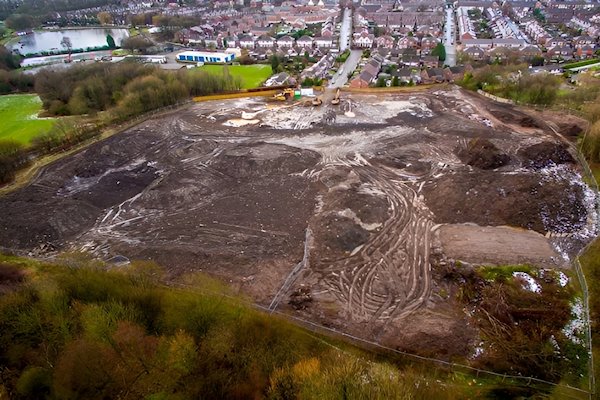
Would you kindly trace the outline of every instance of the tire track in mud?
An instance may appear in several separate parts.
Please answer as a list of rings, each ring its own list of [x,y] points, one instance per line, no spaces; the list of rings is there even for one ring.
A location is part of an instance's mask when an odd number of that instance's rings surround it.
[[[429,298],[431,290],[430,246],[433,224],[431,212],[425,207],[414,190],[401,180],[400,176],[385,168],[363,163],[359,166],[353,165],[353,170],[360,176],[361,181],[371,184],[384,193],[389,202],[391,215],[380,230],[349,257],[332,263],[325,269],[326,273],[324,283],[337,298],[344,304],[348,317],[356,321],[384,321],[404,318],[424,305]]]

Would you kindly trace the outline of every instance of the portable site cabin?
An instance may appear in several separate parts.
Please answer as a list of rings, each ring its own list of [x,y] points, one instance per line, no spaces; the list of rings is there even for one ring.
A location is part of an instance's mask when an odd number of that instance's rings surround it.
[[[218,52],[198,51],[187,51],[177,54],[177,61],[182,62],[199,63],[197,62],[210,63],[228,63],[232,61],[235,57],[235,55],[231,53]]]

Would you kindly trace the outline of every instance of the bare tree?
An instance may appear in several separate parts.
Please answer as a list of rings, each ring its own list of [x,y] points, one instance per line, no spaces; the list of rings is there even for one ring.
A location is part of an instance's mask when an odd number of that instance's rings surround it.
[[[68,36],[64,36],[61,41],[60,43],[62,47],[66,48],[68,51],[70,55],[71,53],[72,47],[72,43],[70,38]]]

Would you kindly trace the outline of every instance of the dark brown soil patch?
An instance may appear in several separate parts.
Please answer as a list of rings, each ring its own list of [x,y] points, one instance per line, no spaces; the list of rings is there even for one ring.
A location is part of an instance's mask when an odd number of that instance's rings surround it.
[[[477,138],[469,141],[466,147],[456,149],[456,154],[462,161],[468,165],[485,170],[498,168],[509,163],[510,159],[510,156],[501,152],[493,143],[486,139]]]
[[[556,143],[545,141],[540,143],[523,148],[518,151],[518,155],[522,160],[523,166],[528,168],[539,169],[555,164],[574,163],[574,159],[567,149],[567,146],[561,143]]]
[[[549,231],[563,232],[577,230],[585,226],[587,213],[582,200],[583,194],[580,187],[571,185],[567,180],[548,179],[541,185],[540,176],[532,173],[502,174],[481,171],[476,173],[458,173],[445,175],[433,183],[424,187],[425,199],[428,206],[435,214],[435,221],[439,223],[459,223],[472,222],[482,226],[489,225],[493,226],[506,225],[534,230],[541,233]]]

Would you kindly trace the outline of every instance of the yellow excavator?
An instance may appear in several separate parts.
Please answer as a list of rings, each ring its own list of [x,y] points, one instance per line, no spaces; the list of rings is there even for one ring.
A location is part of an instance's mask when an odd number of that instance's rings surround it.
[[[288,88],[286,89],[285,89],[281,92],[275,94],[273,97],[275,100],[284,101],[294,96],[294,89]]]
[[[338,88],[336,92],[335,97],[331,100],[331,104],[334,105],[339,105],[340,103],[340,89]]]

